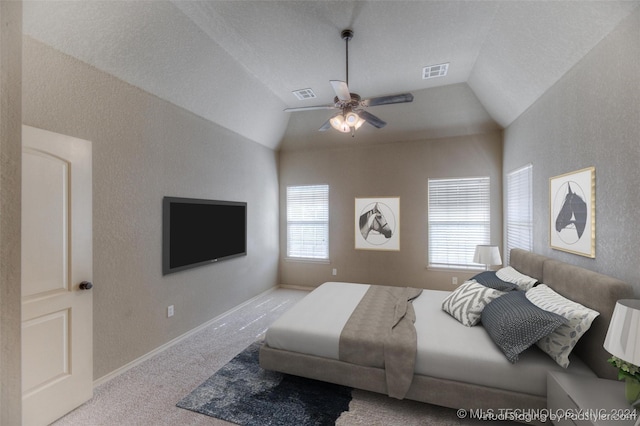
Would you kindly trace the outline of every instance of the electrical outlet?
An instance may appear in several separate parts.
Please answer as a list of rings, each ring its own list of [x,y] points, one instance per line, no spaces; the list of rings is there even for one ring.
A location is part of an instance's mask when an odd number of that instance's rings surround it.
[[[167,309],[167,317],[172,317],[174,314],[174,305],[169,305]]]
[[[457,285],[458,283],[458,278],[456,277],[452,277],[452,285]]]
[[[333,268],[332,273],[333,276],[336,276],[337,274],[337,269],[335,268]]]

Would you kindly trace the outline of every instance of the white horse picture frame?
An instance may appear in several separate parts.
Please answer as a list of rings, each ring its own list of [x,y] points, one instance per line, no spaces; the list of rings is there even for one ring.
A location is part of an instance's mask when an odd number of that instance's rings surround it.
[[[355,198],[355,249],[370,250],[400,251],[400,197],[373,197],[371,198]]]

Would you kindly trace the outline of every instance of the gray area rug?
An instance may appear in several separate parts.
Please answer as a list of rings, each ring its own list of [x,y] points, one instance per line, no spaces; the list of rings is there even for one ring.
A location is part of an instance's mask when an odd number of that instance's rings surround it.
[[[256,342],[244,350],[178,403],[179,407],[245,426],[284,425],[317,426],[334,425],[341,413],[348,410],[351,399],[351,388],[264,370],[259,367],[259,354],[260,342]]]

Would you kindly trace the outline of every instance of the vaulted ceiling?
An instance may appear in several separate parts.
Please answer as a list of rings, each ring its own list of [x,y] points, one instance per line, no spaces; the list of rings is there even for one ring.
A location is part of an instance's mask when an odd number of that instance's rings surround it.
[[[640,5],[640,0],[618,1],[161,1],[40,1],[24,0],[24,34],[261,144],[274,149],[301,149],[349,143],[370,143],[435,138],[473,134],[507,127],[621,22]],[[345,80],[345,45],[339,34],[345,28],[353,29],[354,37],[349,44],[349,88],[365,98],[411,91],[415,97],[412,103],[372,107],[368,110],[389,124],[381,130],[366,124],[353,137],[333,131],[316,131],[334,112],[325,110],[284,113],[283,108],[331,104],[335,95],[328,80]],[[423,66],[449,63],[447,76],[423,80]],[[311,88],[318,98],[299,101],[291,91]]]

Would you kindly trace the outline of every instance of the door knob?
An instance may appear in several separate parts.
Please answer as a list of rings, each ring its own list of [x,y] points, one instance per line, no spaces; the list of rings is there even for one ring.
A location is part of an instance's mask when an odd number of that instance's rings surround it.
[[[80,283],[79,288],[82,290],[88,290],[92,288],[93,286],[92,282],[84,281]]]

